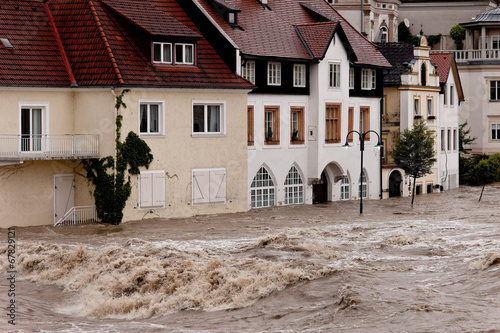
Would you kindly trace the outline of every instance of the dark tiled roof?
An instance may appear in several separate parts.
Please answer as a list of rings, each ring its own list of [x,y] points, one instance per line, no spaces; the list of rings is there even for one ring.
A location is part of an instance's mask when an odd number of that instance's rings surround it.
[[[322,58],[324,55],[331,41],[334,32],[338,24],[337,22],[326,22],[322,23],[318,23],[297,25],[297,30],[304,41],[307,47],[311,52],[314,58]]]
[[[378,43],[377,45],[378,49],[385,57],[388,60],[392,67],[387,75],[384,76],[384,85],[399,85],[401,82],[401,73],[405,68],[404,64],[410,63],[414,56],[413,49],[413,44],[409,43],[397,42],[399,43]]]
[[[71,84],[62,58],[51,27],[43,6],[39,1],[29,0],[0,0],[0,38],[7,38],[14,48],[6,48],[0,42],[0,85],[15,85],[42,86],[46,85],[67,86]]]
[[[59,51],[57,39],[49,24],[48,15],[38,0],[2,0],[0,12],[0,38],[7,38],[14,43],[14,49],[7,49],[0,44],[0,85],[11,85],[71,86],[69,71],[73,73],[77,84],[81,86],[139,86],[205,88],[252,88],[251,84],[233,74],[206,40],[202,38],[196,41],[197,57],[197,67],[161,67],[153,66],[143,53],[132,35],[144,30],[154,34],[161,33],[164,37],[179,38],[179,31],[186,38],[198,37],[202,36],[193,23],[174,0],[144,0],[140,2],[129,0],[105,0],[120,8],[120,15],[100,0],[65,0],[49,1],[49,8],[56,26],[64,52]],[[143,17],[154,17],[158,17],[148,25]],[[64,56],[66,54],[70,71],[65,70]],[[168,19],[169,27],[158,27],[159,22],[166,23]],[[136,31],[130,31],[130,20],[133,21]],[[130,8],[136,4],[137,12]],[[146,45],[150,42],[146,37]],[[178,30],[174,27],[183,27]]]
[[[334,9],[324,0],[268,0],[268,5],[271,10],[267,10],[256,0],[224,0],[228,3],[242,10],[238,15],[238,22],[243,30],[234,29],[222,19],[206,0],[192,0],[202,7],[224,31],[239,48],[242,54],[256,56],[311,60],[312,56],[308,53],[307,49],[300,39],[294,26],[313,24],[328,21],[339,22],[357,57],[356,64],[384,67],[390,66],[386,60],[376,49],[372,43],[365,38]],[[321,33],[328,35],[329,27],[325,26],[326,30]]]
[[[430,60],[432,64],[437,66],[437,70],[439,74],[440,78],[440,83],[446,83],[447,80],[449,75],[453,59],[453,53],[430,53]]]

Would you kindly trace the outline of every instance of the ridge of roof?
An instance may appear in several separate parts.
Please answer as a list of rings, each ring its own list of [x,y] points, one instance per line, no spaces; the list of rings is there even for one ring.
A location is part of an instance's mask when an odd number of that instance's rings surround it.
[[[440,83],[446,83],[446,82],[448,78],[453,61],[455,55],[451,52],[441,53],[436,53],[430,52],[430,60],[433,65],[437,66],[437,70],[439,74],[440,79]]]
[[[316,59],[320,59],[324,58],[333,37],[336,31],[338,26],[338,22],[330,21],[322,22],[301,24],[295,25],[296,30],[308,51],[310,52],[312,58]]]
[[[106,51],[110,59],[112,67],[120,84],[125,84],[121,74],[114,55],[112,51],[109,43],[103,28],[102,27],[100,20],[94,5],[93,0],[88,0],[88,4],[100,35],[106,49]]]

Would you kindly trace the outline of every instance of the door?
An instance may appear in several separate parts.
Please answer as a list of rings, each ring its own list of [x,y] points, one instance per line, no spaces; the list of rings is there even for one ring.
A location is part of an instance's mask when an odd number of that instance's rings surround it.
[[[67,175],[54,175],[54,222],[56,222],[64,216],[74,205],[74,175],[69,174]]]
[[[401,196],[402,191],[401,187],[402,181],[402,177],[400,173],[401,172],[395,171],[390,174],[389,181],[389,197],[397,197]]]
[[[321,177],[321,179],[314,183],[313,184],[313,204],[319,204],[328,201],[328,181],[327,181],[325,172],[323,170]]]
[[[21,151],[42,151],[42,130],[43,126],[42,121],[42,108],[22,108],[21,113]]]

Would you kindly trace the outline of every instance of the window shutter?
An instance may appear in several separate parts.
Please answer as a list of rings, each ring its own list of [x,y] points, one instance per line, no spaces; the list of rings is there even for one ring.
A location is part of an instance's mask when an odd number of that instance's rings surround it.
[[[217,170],[210,170],[210,203],[224,203],[226,199],[226,169],[219,169]]]
[[[153,206],[158,207],[164,207],[165,205],[165,174],[162,170],[161,172],[156,172],[151,175],[153,176],[152,183],[152,190],[153,202]]]
[[[209,203],[210,199],[210,172],[207,170],[198,170],[193,172],[192,186],[193,188],[193,204],[198,204]]]
[[[153,200],[152,195],[153,191],[152,186],[153,188],[153,181],[152,183],[153,175],[150,173],[141,173],[139,177],[140,177],[140,207],[151,207],[153,204]]]

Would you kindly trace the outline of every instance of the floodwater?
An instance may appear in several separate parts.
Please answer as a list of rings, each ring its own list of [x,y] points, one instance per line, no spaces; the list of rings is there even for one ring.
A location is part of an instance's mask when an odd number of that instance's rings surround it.
[[[0,317],[0,330],[15,332],[431,332],[500,332],[500,183],[486,187],[480,203],[481,187],[463,187],[444,193],[417,196],[413,210],[409,198],[364,201],[364,215],[359,215],[359,201],[337,202],[311,206],[272,207],[243,213],[166,220],[152,219],[125,223],[119,226],[97,224],[68,227],[16,227],[15,326],[8,324],[7,312],[9,280],[1,278],[0,302],[4,313]],[[0,262],[5,278],[8,272],[6,246],[8,237],[5,229],[0,232]]]

